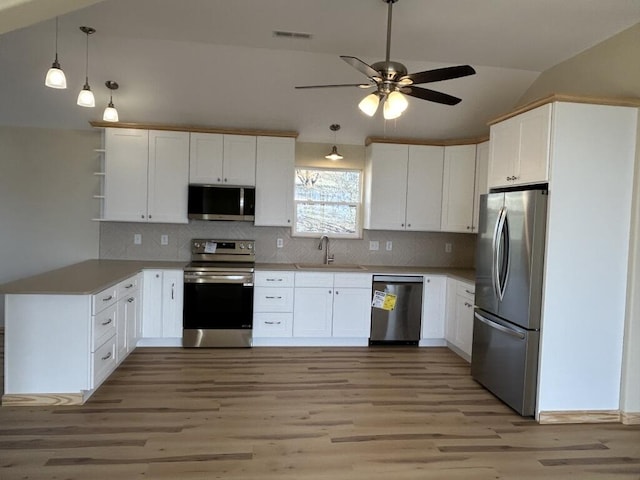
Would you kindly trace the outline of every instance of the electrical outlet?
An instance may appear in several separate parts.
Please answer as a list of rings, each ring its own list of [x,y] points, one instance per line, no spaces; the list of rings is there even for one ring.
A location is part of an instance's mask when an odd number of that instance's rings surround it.
[[[142,235],[138,233],[139,234],[134,234],[134,244],[137,245],[141,245],[142,243]]]
[[[392,251],[393,245],[392,246],[392,241],[386,241],[386,251]]]
[[[277,238],[277,248],[283,248],[283,239],[281,238]]]
[[[370,241],[369,246],[369,250],[375,251],[379,250],[379,241]]]
[[[161,245],[168,245],[168,235],[164,234],[160,236],[162,237],[161,238],[160,241]]]
[[[452,251],[452,244],[450,243],[445,243],[445,253],[451,253]]]

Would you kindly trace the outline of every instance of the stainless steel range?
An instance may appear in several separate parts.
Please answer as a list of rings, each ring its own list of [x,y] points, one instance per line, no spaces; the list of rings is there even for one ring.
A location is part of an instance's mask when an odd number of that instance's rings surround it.
[[[192,239],[191,244],[191,263],[185,268],[184,275],[183,342],[183,347],[250,347],[252,340],[254,282],[255,244],[254,240],[234,240]]]

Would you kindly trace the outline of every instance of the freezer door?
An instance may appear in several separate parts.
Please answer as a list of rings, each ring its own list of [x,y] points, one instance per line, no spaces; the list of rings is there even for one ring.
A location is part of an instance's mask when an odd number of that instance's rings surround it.
[[[500,230],[504,233],[498,242],[498,255],[504,261],[498,260],[498,280],[501,290],[501,300],[498,312],[498,316],[526,329],[540,329],[542,285],[545,236],[547,195],[545,191],[536,190],[505,192],[503,212],[505,218],[504,227]]]
[[[373,289],[397,295],[395,308],[390,311],[372,307],[370,342],[376,342],[418,343],[420,336],[423,283],[385,283],[373,282]]]
[[[504,193],[481,194],[479,208],[479,227],[476,251],[476,276],[475,299],[476,305],[484,310],[498,314],[499,298],[497,293],[496,284],[495,258],[494,251],[497,241],[495,237],[499,224],[500,217],[504,203]]]
[[[533,416],[535,412],[537,383],[537,372],[539,341],[539,332],[522,329],[476,309],[474,319],[473,340],[471,370],[472,377],[513,409],[523,416]]]

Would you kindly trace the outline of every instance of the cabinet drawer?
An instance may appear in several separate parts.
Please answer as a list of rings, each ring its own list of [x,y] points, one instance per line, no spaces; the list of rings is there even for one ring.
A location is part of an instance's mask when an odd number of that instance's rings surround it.
[[[456,291],[457,295],[460,295],[468,298],[472,300],[474,299],[475,293],[475,285],[462,282],[458,281],[460,282],[457,282],[457,289]]]
[[[122,298],[127,295],[134,291],[139,289],[140,283],[140,279],[138,274],[134,276],[129,278],[121,282],[117,286],[117,294],[118,298]]]
[[[256,313],[254,316],[253,331],[253,337],[257,338],[264,337],[292,337],[293,327],[293,313]]]
[[[116,341],[115,336],[106,342],[92,354],[93,372],[93,388],[97,388],[116,367],[116,357],[115,353],[116,345]]]
[[[254,283],[256,287],[292,287],[294,284],[294,272],[282,271],[256,271],[254,275]]]
[[[92,351],[94,351],[108,339],[116,333],[117,313],[117,305],[114,304],[93,316],[93,346]]]
[[[111,286],[92,296],[92,314],[96,315],[95,314],[112,305],[116,303],[117,299],[117,286]]]
[[[337,288],[345,287],[366,288],[371,289],[372,285],[372,275],[365,273],[336,273],[334,276],[334,287]]]
[[[257,287],[254,291],[254,311],[259,312],[293,312],[293,288],[275,288]]]

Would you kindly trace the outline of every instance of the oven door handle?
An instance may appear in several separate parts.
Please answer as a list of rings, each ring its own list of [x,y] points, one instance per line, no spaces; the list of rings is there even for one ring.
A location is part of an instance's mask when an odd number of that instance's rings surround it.
[[[201,273],[185,272],[184,277],[184,283],[204,283],[227,284],[241,284],[248,287],[253,286],[253,275],[238,274],[216,275],[212,275],[209,273]]]

